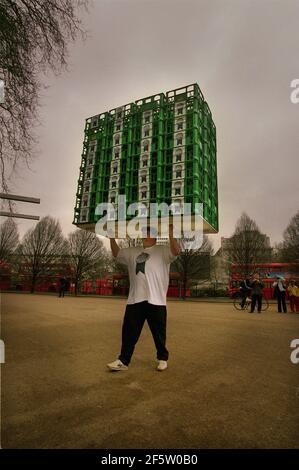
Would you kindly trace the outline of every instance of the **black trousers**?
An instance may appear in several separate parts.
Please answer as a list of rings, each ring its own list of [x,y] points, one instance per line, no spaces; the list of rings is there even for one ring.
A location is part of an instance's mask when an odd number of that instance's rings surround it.
[[[64,297],[65,291],[65,289],[64,288],[60,288],[59,291],[59,297]]]
[[[252,295],[251,304],[251,313],[253,313],[255,309],[256,305],[256,302],[258,305],[258,312],[261,312],[262,304],[262,295],[254,294]]]
[[[250,290],[242,290],[241,292],[241,296],[242,300],[240,306],[241,304],[241,308],[244,308],[246,301],[246,300],[250,293]]]
[[[281,292],[279,291],[277,295],[278,308],[278,312],[281,313],[283,308],[284,313],[288,312],[287,311],[286,298],[286,294],[285,292]]]
[[[126,307],[122,328],[122,344],[121,351],[119,358],[125,365],[129,364],[134,351],[135,346],[140,336],[145,320],[147,321],[154,340],[157,352],[157,360],[167,360],[169,354],[166,348],[166,329],[167,313],[166,306],[162,305],[154,305],[145,301],[134,304],[128,304]]]

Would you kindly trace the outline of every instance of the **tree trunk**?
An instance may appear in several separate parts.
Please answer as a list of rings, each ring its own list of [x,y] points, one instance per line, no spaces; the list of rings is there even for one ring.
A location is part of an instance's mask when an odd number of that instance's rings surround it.
[[[30,292],[33,293],[35,292],[36,280],[36,276],[34,275],[33,274],[31,284],[31,288]]]

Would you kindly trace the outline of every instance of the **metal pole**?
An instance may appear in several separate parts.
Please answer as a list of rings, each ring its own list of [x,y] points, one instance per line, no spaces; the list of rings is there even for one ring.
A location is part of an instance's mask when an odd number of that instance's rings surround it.
[[[29,197],[18,195],[8,194],[4,193],[0,193],[0,199],[5,199],[18,201],[23,202],[27,202],[31,203],[40,204],[40,199],[38,198]]]
[[[0,199],[13,200],[15,201],[24,202],[36,204],[40,204],[40,199],[38,198],[29,197],[4,193],[0,193]],[[14,213],[12,212],[0,211],[0,216],[20,218],[34,220],[40,220],[39,216],[35,216],[31,215]]]
[[[0,216],[9,217],[21,218],[25,219],[38,220],[40,219],[39,216],[29,215],[24,214],[20,214],[9,212],[0,211]]]

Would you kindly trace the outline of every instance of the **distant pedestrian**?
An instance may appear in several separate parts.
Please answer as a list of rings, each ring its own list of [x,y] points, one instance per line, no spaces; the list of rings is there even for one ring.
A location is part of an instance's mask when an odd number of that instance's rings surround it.
[[[286,296],[286,289],[287,289],[285,281],[283,277],[277,276],[276,280],[277,281],[273,283],[274,291],[274,296],[277,300],[278,308],[278,313],[282,313],[282,308],[284,313],[287,313]]]
[[[297,285],[296,285],[294,280],[291,280],[289,285],[287,289],[289,296],[290,304],[290,308],[292,312],[298,312],[297,298],[299,298],[299,294]]]
[[[251,283],[251,312],[249,313],[254,313],[256,305],[257,303],[258,313],[261,313],[262,305],[262,301],[264,284],[263,283],[260,279],[260,277],[258,273],[256,273],[253,278],[252,282]]]
[[[64,278],[60,278],[59,295],[59,297],[64,297],[65,292],[67,289],[67,280]]]

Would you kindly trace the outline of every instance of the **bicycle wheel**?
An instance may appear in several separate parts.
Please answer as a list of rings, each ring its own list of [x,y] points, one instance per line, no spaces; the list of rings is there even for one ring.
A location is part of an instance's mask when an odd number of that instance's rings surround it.
[[[262,302],[262,311],[266,311],[269,307],[269,303],[267,299],[263,299]]]
[[[233,304],[235,308],[235,309],[240,310],[245,310],[246,308],[246,302],[243,308],[241,305],[242,301],[242,297],[235,297]]]

